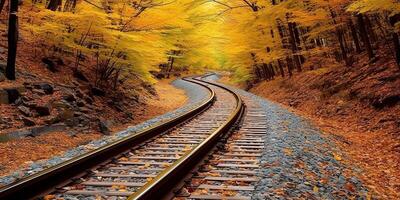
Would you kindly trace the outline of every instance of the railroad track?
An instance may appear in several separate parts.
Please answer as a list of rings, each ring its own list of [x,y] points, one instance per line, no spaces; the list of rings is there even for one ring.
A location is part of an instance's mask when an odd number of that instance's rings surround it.
[[[243,96],[243,100],[246,105],[246,110],[243,118],[239,126],[226,137],[226,140],[221,140],[219,145],[215,149],[204,161],[197,171],[195,171],[191,177],[185,181],[186,183],[176,195],[173,200],[181,200],[213,199],[234,200],[248,200],[252,199],[253,194],[255,187],[259,181],[258,173],[261,168],[260,163],[260,159],[264,146],[264,139],[267,127],[266,121],[266,116],[258,104],[249,98]]]
[[[209,89],[210,97],[204,102],[182,115],[115,142],[106,146],[45,170],[37,174],[28,177],[0,189],[0,199],[33,199],[47,195],[45,199],[158,199],[168,197],[172,198],[175,194],[173,189],[182,184],[182,181],[215,146],[220,139],[225,136],[239,119],[243,111],[242,101],[238,95],[226,88],[215,84],[193,79],[185,79],[188,81],[199,84]]]

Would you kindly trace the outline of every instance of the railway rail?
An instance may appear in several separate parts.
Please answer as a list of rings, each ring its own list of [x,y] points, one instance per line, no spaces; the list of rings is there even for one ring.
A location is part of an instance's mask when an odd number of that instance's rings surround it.
[[[157,199],[175,196],[174,188],[183,184],[182,180],[190,176],[192,171],[198,167],[200,162],[230,130],[241,117],[244,109],[241,98],[237,94],[225,87],[212,83],[190,78],[184,80],[204,86],[211,92],[209,98],[201,104],[196,106],[187,113],[134,134],[76,158],[50,168],[39,173],[20,180],[10,185],[0,188],[0,199],[33,199],[45,196],[49,199],[89,199],[93,198],[110,199]]]
[[[227,136],[225,140],[221,140],[219,145],[215,149],[204,161],[197,171],[194,172],[192,176],[185,181],[186,183],[176,195],[173,200],[184,200],[188,199],[192,200],[205,199],[209,200],[213,199],[236,200],[251,200],[257,184],[260,180],[258,174],[260,168],[261,158],[264,146],[264,137],[266,136],[267,122],[265,114],[257,103],[250,99],[243,97],[243,100],[246,105],[245,115],[236,129]]]

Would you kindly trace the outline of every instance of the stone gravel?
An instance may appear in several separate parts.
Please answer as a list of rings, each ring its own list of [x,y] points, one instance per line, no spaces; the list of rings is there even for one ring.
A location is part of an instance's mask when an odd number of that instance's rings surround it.
[[[314,126],[307,120],[291,112],[277,104],[240,89],[229,87],[241,95],[250,98],[262,106],[267,116],[268,129],[265,138],[265,147],[261,159],[261,164],[263,167],[259,172],[259,176],[262,180],[256,185],[256,189],[253,195],[253,199],[261,200],[266,199],[367,199],[369,195],[367,189],[363,186],[361,182],[354,174],[361,173],[361,170],[347,165],[342,162],[345,156],[334,144],[331,139]],[[218,75],[207,77],[207,80],[213,81],[218,80]]]
[[[209,93],[207,89],[196,84],[181,80],[182,79],[176,79],[172,84],[176,87],[184,90],[188,98],[188,102],[182,107],[173,111],[167,113],[146,121],[140,124],[133,126],[128,127],[127,129],[119,132],[110,136],[105,136],[99,140],[93,141],[85,145],[82,145],[67,151],[63,155],[54,157],[46,160],[41,160],[33,163],[26,168],[18,170],[7,176],[0,177],[0,185],[6,185],[26,176],[34,174],[50,167],[66,161],[70,159],[88,152],[108,144],[117,140],[128,136],[136,133],[146,128],[157,125],[159,123],[166,121],[182,114],[188,111],[192,108],[202,103],[209,97]]]

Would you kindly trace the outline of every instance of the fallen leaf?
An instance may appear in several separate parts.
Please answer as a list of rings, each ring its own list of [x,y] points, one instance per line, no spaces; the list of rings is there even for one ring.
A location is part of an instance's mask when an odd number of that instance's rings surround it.
[[[339,155],[333,152],[334,153],[332,153],[335,160],[340,161],[342,160],[342,157]]]
[[[42,199],[47,200],[51,200],[55,199],[55,195],[47,195]]]
[[[319,191],[319,188],[316,186],[313,187],[313,192],[316,193],[320,192]]]
[[[286,148],[283,150],[284,152],[287,156],[291,156],[293,153],[294,152],[290,149],[288,148]]]

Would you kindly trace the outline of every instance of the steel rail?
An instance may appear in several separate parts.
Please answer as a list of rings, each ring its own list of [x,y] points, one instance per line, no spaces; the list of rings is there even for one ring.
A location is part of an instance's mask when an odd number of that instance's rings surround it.
[[[137,191],[127,198],[129,200],[149,200],[164,199],[171,195],[172,189],[184,179],[196,165],[198,165],[203,159],[213,148],[217,143],[222,136],[229,131],[232,126],[239,120],[244,108],[243,103],[239,95],[233,91],[223,86],[210,82],[199,79],[195,79],[196,81],[191,82],[196,82],[201,81],[201,82],[219,87],[229,92],[234,96],[237,101],[236,107],[225,123],[217,129],[205,140],[198,145],[193,149],[185,154],[173,164],[166,169],[160,174],[147,183]],[[210,75],[206,75],[201,78],[205,77]]]
[[[13,183],[0,188],[0,200],[24,200],[37,198],[49,193],[62,186],[72,182],[74,178],[78,178],[87,173],[88,170],[107,162],[119,155],[127,151],[133,147],[142,143],[178,125],[196,116],[200,113],[208,108],[212,104],[215,99],[215,92],[209,87],[198,83],[196,84],[201,85],[207,89],[210,93],[209,98],[204,101],[199,105],[191,109],[187,112],[164,122],[158,123],[139,132],[118,140],[93,151],[88,152],[77,157],[49,168],[42,171],[19,180]],[[195,82],[187,79],[186,78],[184,81]]]

